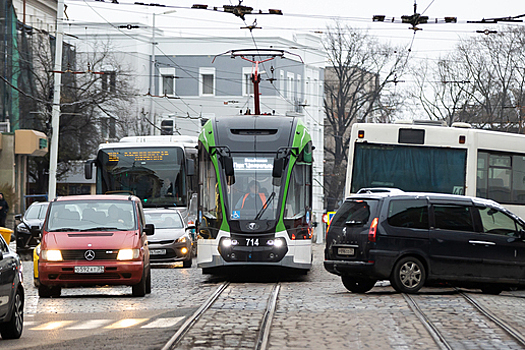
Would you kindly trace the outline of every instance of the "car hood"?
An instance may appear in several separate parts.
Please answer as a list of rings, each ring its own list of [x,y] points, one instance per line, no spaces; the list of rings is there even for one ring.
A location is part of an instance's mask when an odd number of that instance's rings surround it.
[[[185,234],[185,229],[182,228],[178,229],[171,228],[167,229],[159,229],[155,228],[155,230],[154,235],[148,236],[148,241],[151,242],[159,241],[164,240],[174,240],[179,238]]]
[[[135,248],[137,245],[139,237],[134,231],[118,231],[114,232],[108,231],[104,231],[100,232],[49,232],[45,233],[42,242],[42,249],[84,249],[88,247],[92,249],[110,249]]]
[[[31,226],[37,226],[40,228],[41,228],[44,221],[43,219],[26,219],[24,218],[22,222],[22,224],[24,224],[29,228],[31,228]]]

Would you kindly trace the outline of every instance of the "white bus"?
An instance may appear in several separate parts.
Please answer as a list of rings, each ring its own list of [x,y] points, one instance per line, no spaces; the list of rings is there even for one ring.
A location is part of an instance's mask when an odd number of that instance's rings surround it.
[[[392,187],[407,191],[420,191],[458,194],[493,199],[521,217],[525,217],[525,135],[475,129],[464,123],[454,123],[452,127],[433,125],[429,122],[416,122],[409,124],[377,124],[359,123],[352,125],[346,183],[345,196],[355,193],[361,188],[378,187]]]

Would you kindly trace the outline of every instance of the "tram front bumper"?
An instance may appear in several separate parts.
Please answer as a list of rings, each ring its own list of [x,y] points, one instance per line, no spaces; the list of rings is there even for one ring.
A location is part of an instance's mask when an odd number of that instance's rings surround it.
[[[287,241],[281,238],[277,238],[270,240],[264,245],[242,245],[243,242],[224,237],[220,240],[218,249],[221,256],[226,262],[279,262],[284,258],[288,251]]]

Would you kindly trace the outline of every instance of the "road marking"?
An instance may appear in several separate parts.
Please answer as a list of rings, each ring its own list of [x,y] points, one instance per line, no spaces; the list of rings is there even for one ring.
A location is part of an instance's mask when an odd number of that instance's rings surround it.
[[[25,327],[31,326],[35,325],[36,322],[34,321],[24,321],[23,324]]]
[[[141,327],[142,328],[167,328],[175,326],[180,321],[185,318],[183,317],[176,317],[172,318],[159,318],[152,322]]]
[[[144,322],[148,320],[147,318],[142,318],[140,319],[123,319],[105,327],[103,328],[110,329],[129,328]]]
[[[75,321],[54,321],[52,322],[48,322],[41,325],[37,327],[31,328],[31,330],[53,330],[61,328],[66,326],[74,322]]]
[[[98,328],[103,326],[112,321],[113,320],[107,319],[95,319],[93,320],[89,320],[73,326],[66,328],[69,330],[86,330]]]

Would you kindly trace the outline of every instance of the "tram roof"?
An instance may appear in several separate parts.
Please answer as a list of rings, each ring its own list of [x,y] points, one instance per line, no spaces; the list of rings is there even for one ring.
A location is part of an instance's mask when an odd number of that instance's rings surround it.
[[[261,115],[247,115],[245,116],[226,116],[216,117],[212,119],[214,133],[217,145],[225,145],[229,147],[231,151],[236,152],[242,151],[249,152],[274,152],[281,147],[290,146],[293,141],[294,133],[297,126],[298,117],[289,116]]]

